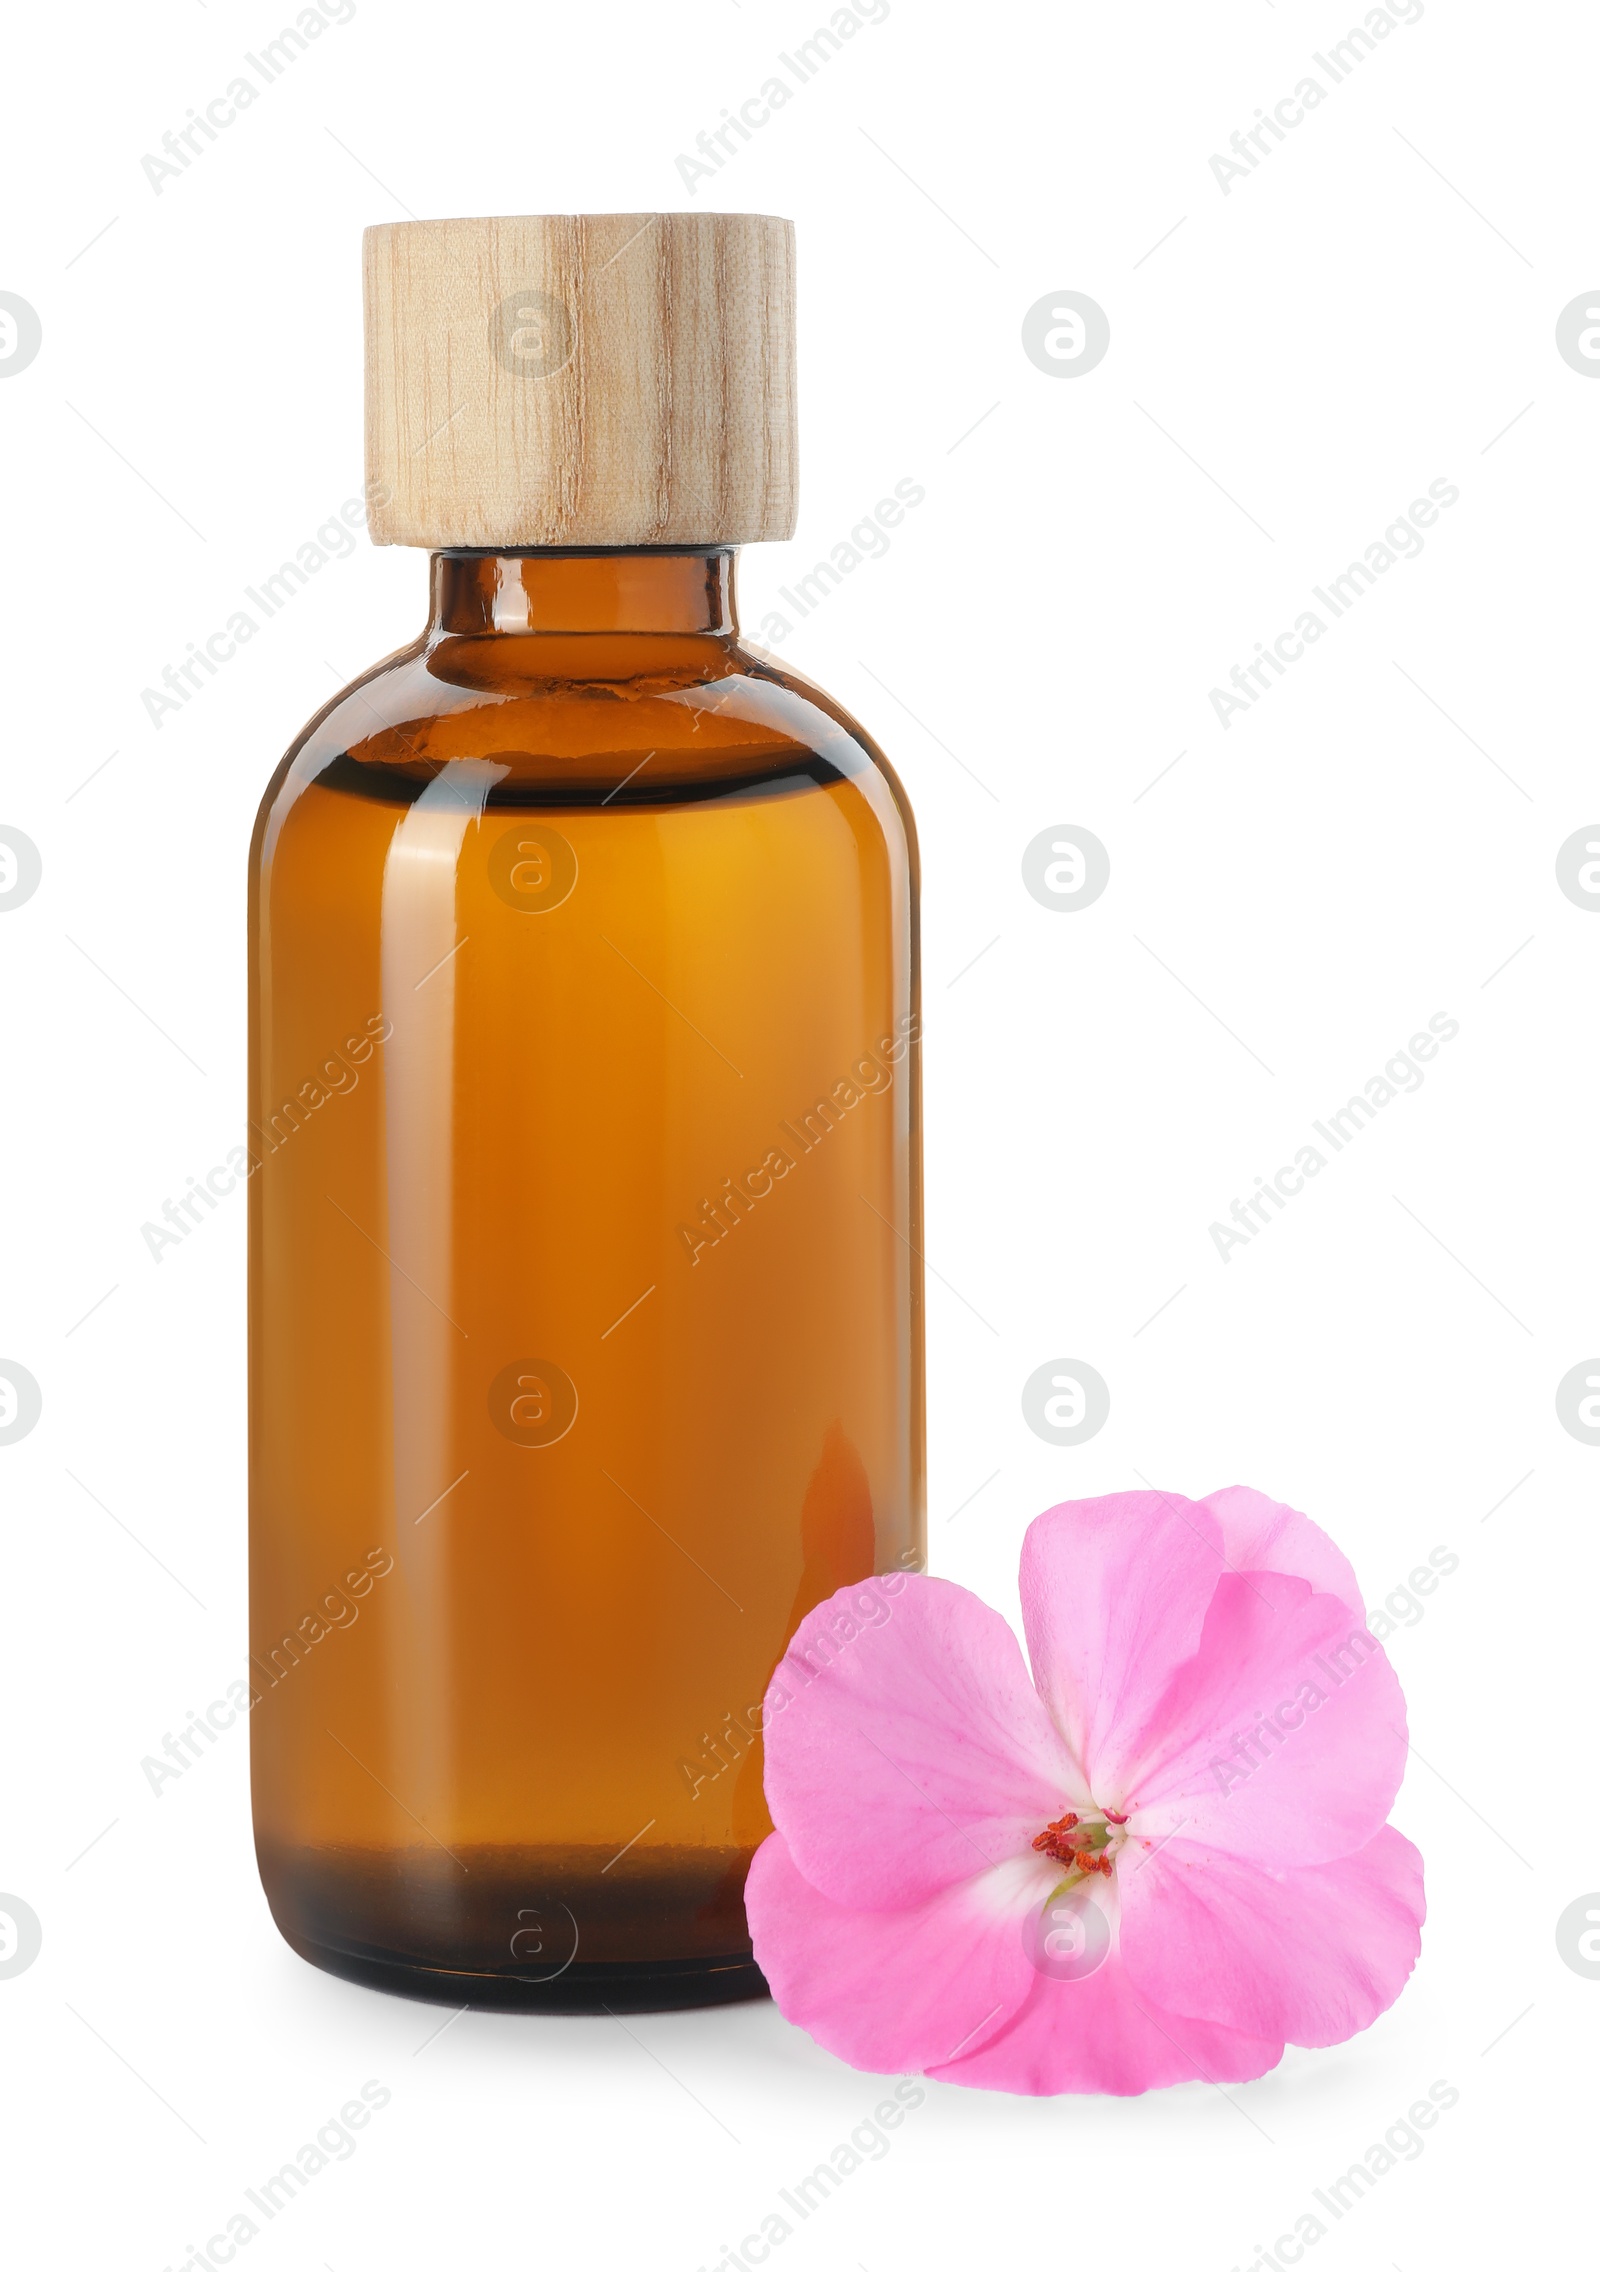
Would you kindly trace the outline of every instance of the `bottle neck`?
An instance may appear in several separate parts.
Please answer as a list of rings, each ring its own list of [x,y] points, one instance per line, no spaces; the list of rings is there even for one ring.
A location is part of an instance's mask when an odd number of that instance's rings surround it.
[[[738,636],[734,551],[722,550],[647,550],[492,552],[449,550],[431,554],[429,638],[531,633]]]

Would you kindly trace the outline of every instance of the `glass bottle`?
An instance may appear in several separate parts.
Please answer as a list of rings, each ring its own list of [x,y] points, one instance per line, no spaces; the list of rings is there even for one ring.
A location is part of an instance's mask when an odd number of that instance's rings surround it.
[[[257,1856],[274,1919],[302,1956],[350,1979],[461,2004],[612,2010],[717,2002],[763,1992],[742,1914],[743,1875],[769,1824],[761,1794],[760,1699],[799,1618],[841,1584],[921,1561],[923,1504],[916,847],[907,800],[879,752],[836,704],[738,636],[732,543],[526,544],[438,546],[425,633],[337,697],[288,753],[262,803],[251,854],[251,1722]],[[671,217],[701,254],[711,216]]]

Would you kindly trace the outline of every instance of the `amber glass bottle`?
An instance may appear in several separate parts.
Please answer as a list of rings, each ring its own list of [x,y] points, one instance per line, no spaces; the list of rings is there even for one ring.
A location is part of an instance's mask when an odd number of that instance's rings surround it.
[[[922,1447],[916,860],[909,808],[881,755],[835,704],[738,637],[734,540],[783,533],[793,476],[782,447],[787,227],[749,217],[616,217],[423,225],[369,233],[368,345],[409,383],[444,331],[454,385],[481,424],[419,496],[415,441],[439,403],[367,404],[374,534],[435,545],[424,635],[339,696],[290,751],[264,798],[252,849],[252,1733],[257,1852],[274,1919],[302,1956],[353,1979],[458,2003],[620,2011],[760,1994],[744,1921],[743,1875],[764,1832],[759,1703],[798,1619],[839,1584],[921,1559]],[[596,476],[609,380],[622,363],[635,406]],[[684,431],[717,427],[721,488],[686,466]],[[654,422],[638,412],[638,370],[656,371]],[[495,470],[494,435],[509,431],[513,474]],[[612,541],[629,513],[655,543]]]

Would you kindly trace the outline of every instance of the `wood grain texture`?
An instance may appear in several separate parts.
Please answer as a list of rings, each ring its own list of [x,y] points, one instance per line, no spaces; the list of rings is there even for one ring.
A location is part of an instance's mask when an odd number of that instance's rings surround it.
[[[761,215],[634,213],[388,223],[365,231],[366,473],[374,488],[368,526],[375,542],[429,547],[705,545],[788,538],[796,518],[794,248],[792,223]]]

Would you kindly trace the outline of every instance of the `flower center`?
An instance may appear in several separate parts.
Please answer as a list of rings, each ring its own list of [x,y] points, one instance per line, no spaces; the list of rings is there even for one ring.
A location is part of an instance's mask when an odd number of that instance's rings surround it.
[[[1115,1855],[1124,1841],[1126,1816],[1108,1812],[1082,1816],[1068,1810],[1031,1840],[1034,1849],[1067,1867],[1069,1884],[1097,1874],[1112,1877]]]

